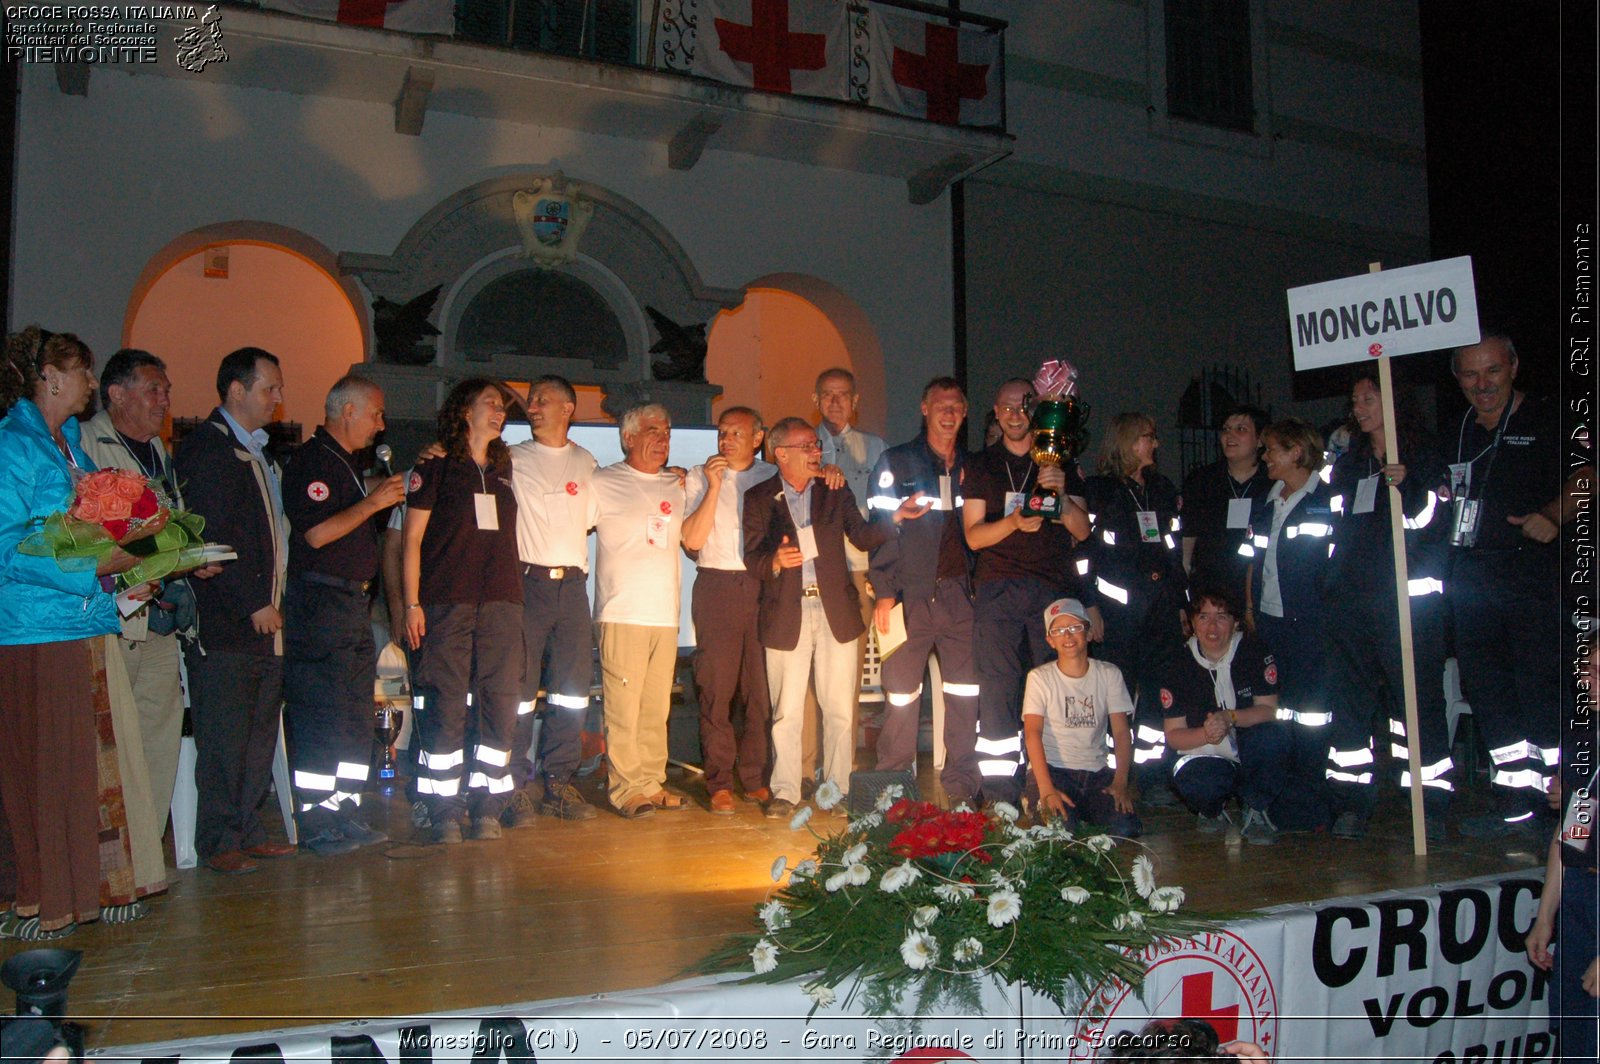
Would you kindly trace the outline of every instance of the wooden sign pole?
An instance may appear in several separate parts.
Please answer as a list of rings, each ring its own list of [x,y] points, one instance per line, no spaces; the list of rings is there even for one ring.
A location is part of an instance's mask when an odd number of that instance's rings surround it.
[[[1391,483],[1389,487],[1389,508],[1395,577],[1407,751],[1412,786],[1409,790],[1414,854],[1425,857],[1427,850],[1422,784],[1421,739],[1418,717],[1417,682],[1413,650],[1413,634],[1409,595],[1409,572],[1406,554],[1403,501],[1399,486]],[[1391,465],[1400,462],[1391,360],[1386,353],[1377,357],[1385,436],[1385,465]],[[1369,272],[1381,272],[1381,263],[1371,263]],[[1433,677],[1431,682],[1442,683],[1442,677]]]

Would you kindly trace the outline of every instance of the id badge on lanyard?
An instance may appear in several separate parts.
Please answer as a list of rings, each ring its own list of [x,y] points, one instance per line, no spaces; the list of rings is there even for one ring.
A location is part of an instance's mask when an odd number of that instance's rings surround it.
[[[1157,511],[1139,510],[1136,514],[1140,541],[1148,543],[1160,542],[1161,536]]]

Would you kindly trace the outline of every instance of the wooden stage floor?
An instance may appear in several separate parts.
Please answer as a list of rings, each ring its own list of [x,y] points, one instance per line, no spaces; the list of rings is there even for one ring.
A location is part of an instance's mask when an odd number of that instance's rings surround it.
[[[173,873],[169,893],[152,901],[152,915],[134,926],[88,926],[60,944],[86,953],[70,993],[70,1014],[88,1026],[90,1049],[342,1020],[432,1013],[653,986],[681,977],[729,933],[750,926],[753,907],[771,887],[771,863],[780,852],[794,862],[810,853],[811,834],[762,817],[757,807],[743,804],[732,818],[709,815],[703,783],[693,776],[674,785],[702,805],[630,823],[607,812],[584,824],[544,818],[495,842],[469,842],[450,848],[389,844],[328,860],[307,854],[263,864],[258,874],[229,879],[201,869]],[[1452,836],[1424,859],[1412,856],[1405,808],[1398,793],[1387,793],[1367,839],[1350,843],[1323,836],[1286,836],[1274,848],[1243,845],[1238,836],[1201,836],[1179,809],[1146,810],[1146,839],[1161,881],[1185,885],[1192,906],[1234,911],[1542,867],[1544,842],[1485,843]],[[398,793],[368,799],[374,823],[402,841],[410,838],[409,807]],[[7,941],[0,956],[19,952],[23,945]]]

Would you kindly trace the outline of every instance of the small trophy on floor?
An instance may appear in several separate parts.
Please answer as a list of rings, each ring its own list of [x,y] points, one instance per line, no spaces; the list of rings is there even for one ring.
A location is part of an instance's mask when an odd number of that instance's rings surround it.
[[[374,726],[375,736],[383,752],[378,774],[379,780],[393,780],[396,776],[395,744],[402,728],[404,719],[404,709],[385,703],[376,703],[374,711]]]
[[[1033,379],[1036,401],[1030,425],[1034,435],[1030,457],[1040,466],[1059,466],[1076,458],[1088,443],[1087,423],[1090,407],[1076,396],[1078,372],[1070,362],[1062,359],[1044,362]],[[1023,516],[1040,516],[1048,520],[1058,520],[1062,513],[1062,500],[1056,491],[1040,487],[1029,494],[1022,508]]]

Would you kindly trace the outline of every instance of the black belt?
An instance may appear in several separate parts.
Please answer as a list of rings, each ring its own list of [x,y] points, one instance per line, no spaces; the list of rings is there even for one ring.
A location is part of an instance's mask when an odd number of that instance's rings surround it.
[[[336,588],[362,594],[367,593],[373,581],[357,581],[312,571],[297,574],[297,578],[307,583]]]
[[[582,568],[575,566],[552,567],[529,564],[523,564],[522,569],[522,576],[538,575],[551,580],[561,580],[571,577],[584,575]]]

